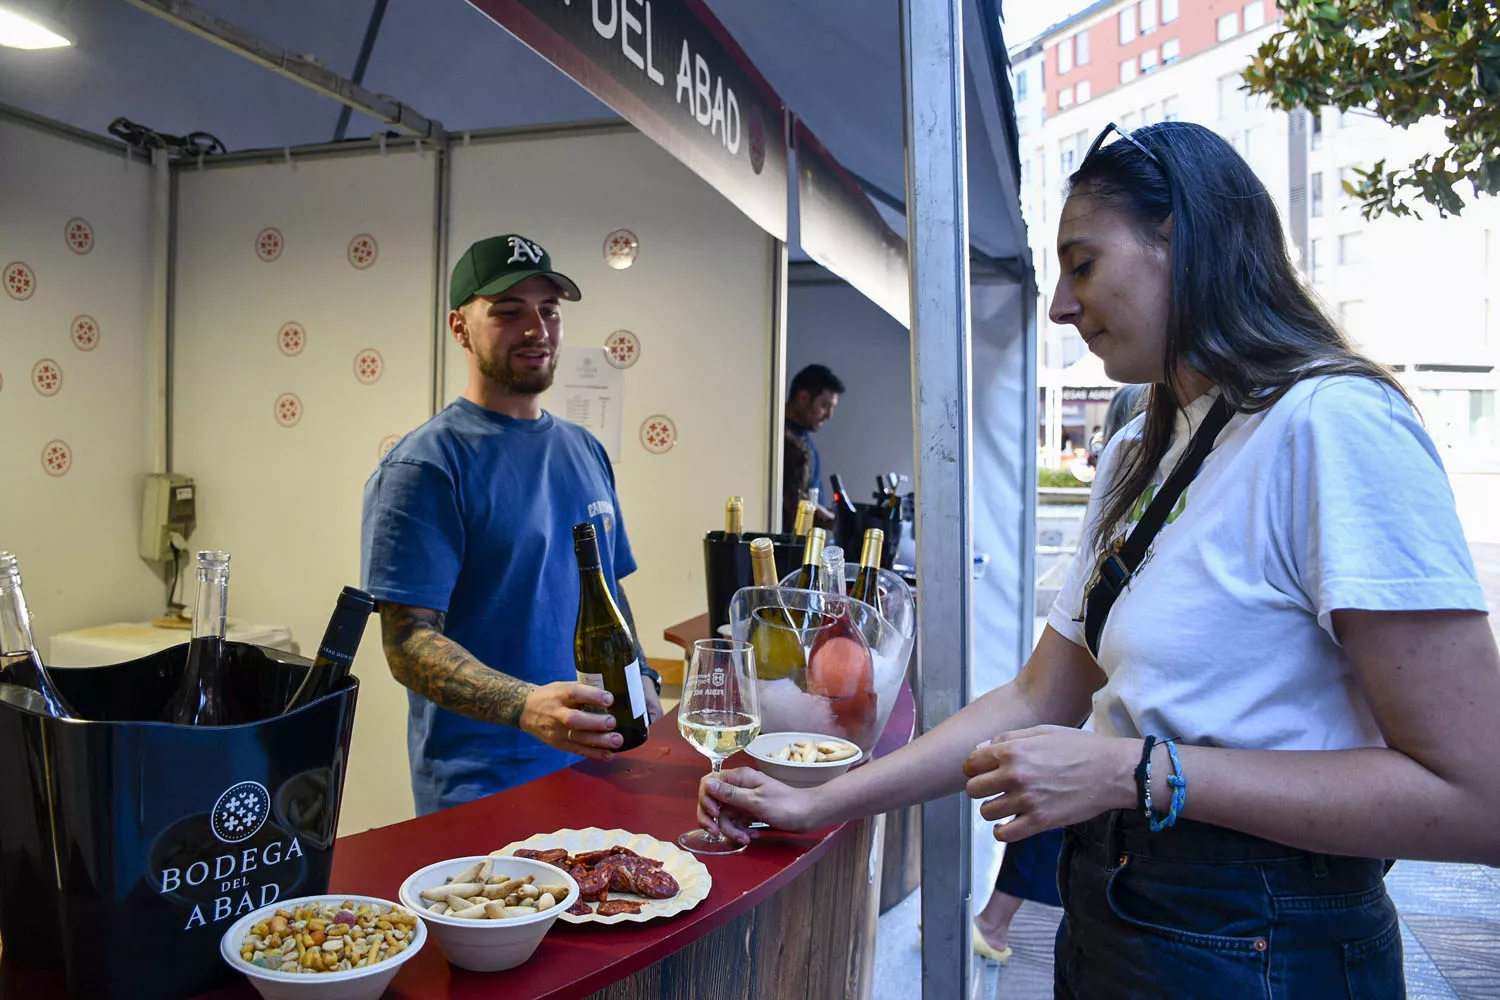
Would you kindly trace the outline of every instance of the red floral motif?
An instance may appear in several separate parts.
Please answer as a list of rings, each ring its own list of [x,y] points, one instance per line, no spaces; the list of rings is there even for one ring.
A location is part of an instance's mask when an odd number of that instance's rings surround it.
[[[80,255],[89,253],[94,248],[94,232],[91,226],[85,219],[74,217],[65,224],[65,238],[68,248],[73,252]]]
[[[56,477],[64,476],[70,471],[72,459],[71,448],[64,440],[54,439],[45,445],[41,454],[41,461],[44,469],[49,476]]]
[[[281,327],[277,336],[277,345],[280,352],[286,356],[291,357],[299,355],[306,346],[307,336],[305,329],[299,324],[295,322],[288,322]]]
[[[13,261],[5,266],[3,273],[3,282],[6,292],[11,298],[24,301],[32,296],[35,290],[36,282],[34,273],[28,265],[20,261]]]
[[[378,457],[383,459],[386,455],[400,440],[402,436],[393,434],[385,436],[380,442],[378,448]]]
[[[63,385],[63,374],[59,364],[51,359],[45,358],[37,361],[32,370],[32,383],[38,393],[48,397],[57,395]]]
[[[658,414],[647,417],[640,427],[640,440],[644,449],[653,454],[663,454],[672,449],[677,439],[677,430],[673,421],[667,416]]]
[[[274,416],[278,424],[284,427],[291,427],[296,425],[303,416],[303,403],[295,393],[283,393],[276,398],[274,405]]]
[[[633,232],[627,229],[619,229],[609,233],[604,242],[603,249],[605,261],[612,269],[628,269],[634,262],[639,252],[639,240]]]
[[[362,270],[370,268],[376,261],[378,257],[378,244],[375,238],[369,234],[358,234],[350,240],[347,251],[348,262],[357,269]]]
[[[71,328],[71,338],[76,347],[81,351],[92,351],[98,346],[100,337],[100,330],[98,322],[92,317],[82,313],[73,320]]]
[[[606,360],[612,366],[618,369],[629,369],[640,359],[641,347],[639,339],[630,330],[618,330],[610,334],[604,345]]]
[[[379,381],[384,372],[384,364],[382,355],[376,349],[364,349],[357,354],[354,361],[354,372],[359,382],[369,385]]]
[[[282,233],[274,227],[267,227],[257,234],[255,245],[256,255],[264,262],[272,262],[276,260],[282,255],[285,245]]]

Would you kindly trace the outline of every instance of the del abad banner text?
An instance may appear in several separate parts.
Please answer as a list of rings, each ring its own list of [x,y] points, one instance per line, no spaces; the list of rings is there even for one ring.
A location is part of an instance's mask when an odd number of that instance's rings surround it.
[[[783,241],[787,236],[787,142],[784,104],[702,0],[469,0],[476,7],[625,118],[719,191],[764,230]]]

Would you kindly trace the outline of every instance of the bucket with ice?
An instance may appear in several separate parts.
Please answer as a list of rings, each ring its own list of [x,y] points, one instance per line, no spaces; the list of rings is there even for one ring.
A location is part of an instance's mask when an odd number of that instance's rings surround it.
[[[729,604],[733,637],[750,642],[755,652],[763,732],[818,732],[851,740],[867,753],[874,747],[887,722],[903,682],[915,635],[914,605],[910,589],[895,572],[880,571],[880,609],[846,596],[788,587],[751,587],[738,590]],[[851,579],[858,566],[846,567]]]

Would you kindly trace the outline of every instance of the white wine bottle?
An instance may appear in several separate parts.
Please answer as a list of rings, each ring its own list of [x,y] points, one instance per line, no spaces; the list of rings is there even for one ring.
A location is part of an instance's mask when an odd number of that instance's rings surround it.
[[[870,528],[865,532],[859,570],[852,585],[850,596],[878,610],[881,609],[879,594],[879,574],[884,544],[884,531],[878,528]]]
[[[725,540],[733,542],[738,541],[739,537],[743,532],[743,499],[739,496],[731,496],[726,504],[725,535]]]
[[[757,675],[763,682],[791,678],[800,685],[805,672],[805,654],[796,628],[792,623],[786,608],[778,602],[768,601],[752,612],[748,638],[754,652]],[[761,537],[750,542],[753,576],[756,587],[763,589],[763,597],[769,597],[778,587],[773,544],[771,538]]]
[[[791,586],[795,589],[822,591],[824,587],[824,573],[822,563],[822,555],[826,540],[826,530],[819,528],[813,528],[808,532],[803,553],[802,564]]]
[[[579,681],[604,689],[613,695],[613,703],[607,711],[615,720],[615,732],[622,736],[621,752],[641,746],[648,737],[648,715],[635,641],[609,590],[602,568],[595,529],[592,523],[584,522],[573,527],[574,546],[580,577],[580,600],[574,640],[576,668]]]
[[[812,501],[804,500],[799,502],[792,532],[794,539],[806,538],[813,527],[816,511],[816,506]]]

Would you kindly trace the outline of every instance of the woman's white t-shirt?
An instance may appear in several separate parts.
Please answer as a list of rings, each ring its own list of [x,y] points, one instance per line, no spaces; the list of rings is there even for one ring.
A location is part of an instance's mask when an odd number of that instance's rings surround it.
[[[1102,633],[1098,662],[1109,680],[1094,696],[1092,728],[1105,735],[1175,737],[1188,744],[1281,750],[1336,749],[1385,745],[1365,697],[1332,630],[1333,610],[1487,610],[1438,453],[1410,407],[1396,392],[1369,378],[1337,376],[1303,380],[1266,412],[1234,415],[1156,539],[1129,587],[1115,602]],[[1097,560],[1090,540],[1123,448],[1139,439],[1142,417],[1118,433],[1102,457],[1077,559],[1047,619],[1051,627],[1079,646],[1085,645],[1081,606]],[[1178,418],[1172,445],[1156,473],[1150,495],[1173,469],[1217,392],[1196,399]],[[1132,525],[1146,504],[1135,504]]]

